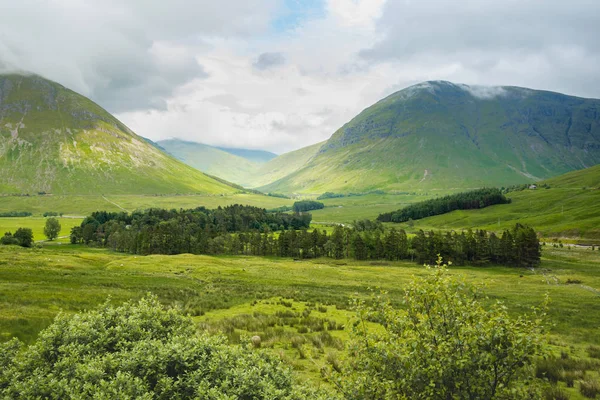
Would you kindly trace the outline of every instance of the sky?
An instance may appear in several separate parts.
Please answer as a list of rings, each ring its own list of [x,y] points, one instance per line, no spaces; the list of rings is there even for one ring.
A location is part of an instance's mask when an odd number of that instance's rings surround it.
[[[323,141],[365,108],[393,92],[425,80],[442,80],[475,85],[513,85],[561,92],[577,96],[600,98],[600,0],[168,0],[0,0],[0,72],[27,71],[52,79],[96,101],[140,135],[153,140],[176,138],[219,146],[259,149],[282,153]]]

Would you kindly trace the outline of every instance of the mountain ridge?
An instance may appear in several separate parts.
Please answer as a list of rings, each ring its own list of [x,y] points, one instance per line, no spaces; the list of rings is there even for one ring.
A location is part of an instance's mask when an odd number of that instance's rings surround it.
[[[120,193],[150,194],[183,193],[201,193],[205,194],[232,193],[238,190],[209,177],[178,161],[132,131],[124,124],[94,102],[58,83],[45,79],[37,74],[0,74],[0,189],[1,193],[30,193],[43,192],[61,194]]]
[[[559,93],[511,86],[491,87],[456,84],[445,81],[428,81],[403,89],[384,98],[364,110],[334,133],[320,148],[317,155],[307,164],[276,181],[260,186],[258,190],[269,191],[308,193],[363,191],[376,189],[393,190],[502,186],[544,179],[574,170],[588,167],[600,163],[600,100],[580,98]]]

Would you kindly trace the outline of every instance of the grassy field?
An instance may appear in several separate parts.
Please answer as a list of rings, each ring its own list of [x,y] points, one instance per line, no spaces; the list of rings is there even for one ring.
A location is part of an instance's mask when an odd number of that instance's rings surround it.
[[[190,208],[201,206],[212,208],[234,204],[242,204],[263,207],[268,209],[293,204],[293,200],[252,194],[235,194],[222,196],[192,195],[180,195],[176,196],[170,195],[93,195],[88,196],[76,195],[61,196],[55,195],[47,196],[0,196],[0,212],[17,211],[28,211],[38,216],[48,211],[61,212],[67,215],[84,216],[98,210],[115,211],[143,209],[151,207],[156,207],[169,209]]]
[[[47,219],[43,217],[22,217],[14,218],[10,218],[0,218],[0,234],[3,234],[9,231],[13,233],[19,228],[28,228],[32,229],[34,237],[34,241],[39,241],[46,240],[43,230]],[[61,225],[61,230],[59,234],[59,237],[56,242],[64,243],[69,242],[69,236],[72,228],[81,224],[83,218],[56,217],[59,221]]]
[[[217,257],[186,255],[170,256],[135,256],[111,253],[105,250],[66,245],[58,246],[47,245],[42,249],[24,249],[12,246],[0,247],[0,341],[15,336],[30,343],[60,310],[69,313],[92,308],[108,299],[114,303],[139,298],[149,292],[156,293],[164,303],[178,305],[205,329],[223,332],[234,341],[246,340],[243,335],[260,334],[267,347],[279,352],[301,373],[314,378],[318,368],[310,359],[326,360],[336,358],[347,335],[343,328],[351,314],[347,306],[350,298],[368,296],[370,287],[387,290],[393,299],[399,299],[403,284],[415,275],[424,274],[424,268],[411,263],[362,262],[322,259],[306,261],[252,257]],[[490,302],[500,300],[515,314],[528,312],[532,306],[540,305],[547,293],[551,298],[549,320],[552,342],[558,348],[582,357],[588,345],[600,343],[600,250],[557,248],[545,246],[541,268],[530,270],[501,267],[474,267],[452,268],[452,272],[466,276],[468,280],[484,285]]]

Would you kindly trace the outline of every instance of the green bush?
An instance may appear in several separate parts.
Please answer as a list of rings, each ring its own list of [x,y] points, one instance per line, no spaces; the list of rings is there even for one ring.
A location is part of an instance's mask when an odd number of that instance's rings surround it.
[[[600,394],[600,383],[590,378],[580,381],[580,392],[584,397],[592,399],[596,398],[597,395]]]
[[[0,398],[37,398],[54,399],[109,398],[179,399],[188,398],[217,399],[280,399],[331,398],[331,396],[295,383],[290,370],[274,357],[248,346],[230,346],[223,337],[198,334],[192,321],[177,311],[164,309],[155,297],[147,297],[136,303],[127,303],[117,308],[106,304],[98,310],[72,316],[60,314],[46,330],[42,331],[34,344],[26,348],[16,339],[0,345]]]
[[[415,279],[408,285],[402,300],[404,310],[394,309],[386,295],[375,296],[369,306],[364,302],[357,302],[357,315],[353,325],[349,347],[349,362],[340,375],[330,370],[331,377],[342,390],[347,399],[448,399],[541,398],[540,382],[535,378],[533,362],[544,349],[542,320],[546,314],[535,311],[532,318],[523,317],[511,318],[502,304],[498,303],[486,309],[480,300],[481,296],[477,288],[460,279],[449,275],[446,267],[438,259],[438,267],[428,268],[426,277]],[[367,328],[373,323],[379,325],[379,329]]]

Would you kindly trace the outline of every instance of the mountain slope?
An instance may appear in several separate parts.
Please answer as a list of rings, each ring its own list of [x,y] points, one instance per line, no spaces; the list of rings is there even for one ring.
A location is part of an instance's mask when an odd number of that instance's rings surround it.
[[[249,179],[249,187],[257,187],[267,185],[291,174],[305,166],[311,160],[315,157],[321,147],[326,142],[321,142],[294,151],[283,154],[262,165],[255,171],[254,171]]]
[[[25,193],[46,192],[56,194],[104,194],[223,193],[236,192],[233,187],[215,180],[176,160],[134,133],[106,111],[88,99],[56,83],[34,75],[0,74],[0,193]]]
[[[532,226],[545,237],[562,237],[592,239],[584,242],[600,244],[600,164],[593,167],[569,173],[541,182],[550,189],[525,190],[507,193],[507,197],[511,198],[512,203],[504,205],[498,205],[476,210],[454,211],[450,213],[414,221],[414,227],[402,224],[402,226],[414,231],[421,229],[461,229],[474,228],[499,231],[509,228],[518,222]]]
[[[246,159],[250,161],[258,164],[262,164],[267,162],[277,157],[277,154],[267,151],[261,150],[245,149],[233,148],[219,147],[215,147],[221,150],[236,156]]]
[[[393,190],[502,186],[547,178],[600,163],[600,100],[578,98],[557,93],[513,87],[473,87],[435,80],[413,86],[395,93],[366,109],[336,132],[307,164],[288,175],[258,189],[265,191],[312,193],[333,192],[358,192],[376,189]]]
[[[183,162],[203,172],[243,186],[248,186],[251,175],[259,169],[260,164],[243,157],[238,156],[215,147],[203,144],[175,139],[157,141],[159,146]]]

